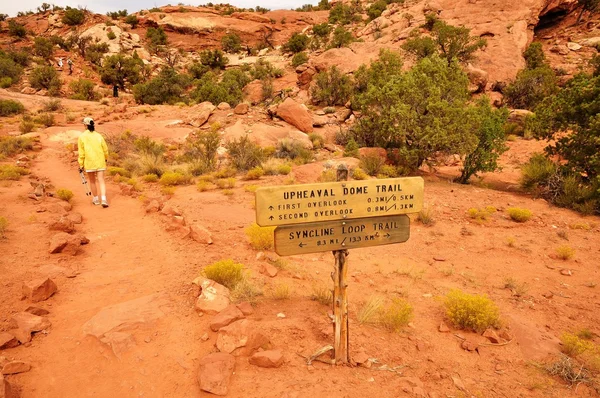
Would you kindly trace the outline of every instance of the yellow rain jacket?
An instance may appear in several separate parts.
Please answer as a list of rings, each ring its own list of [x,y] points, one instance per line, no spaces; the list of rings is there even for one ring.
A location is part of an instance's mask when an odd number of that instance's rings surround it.
[[[81,134],[78,139],[78,164],[86,170],[90,170],[92,171],[102,169],[106,169],[106,159],[108,156],[108,149],[105,140],[99,133],[87,130]]]

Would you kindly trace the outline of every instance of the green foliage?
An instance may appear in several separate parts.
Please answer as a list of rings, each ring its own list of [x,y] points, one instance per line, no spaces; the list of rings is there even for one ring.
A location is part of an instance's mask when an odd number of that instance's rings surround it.
[[[73,93],[71,97],[73,99],[91,101],[99,100],[100,96],[95,90],[95,85],[92,81],[85,79],[77,79],[79,80],[74,80],[69,84],[70,88]]]
[[[535,69],[525,69],[518,72],[515,80],[504,91],[506,101],[511,107],[521,109],[533,109],[538,105],[546,98],[556,94],[558,90],[556,76],[553,70],[548,66],[542,66]]]
[[[337,24],[344,25],[349,24],[360,19],[359,9],[355,6],[347,5],[339,1],[334,7],[330,9],[328,21],[331,24]]]
[[[419,61],[411,70],[404,72],[396,66],[402,64],[398,54],[384,51],[379,60],[372,63],[369,68],[360,68],[356,73],[358,92],[352,101],[353,109],[357,109],[362,114],[352,132],[355,139],[361,146],[391,148],[396,148],[396,161],[407,170],[415,170],[421,166],[424,161],[439,153],[467,155],[477,147],[476,127],[477,123],[476,113],[468,102],[468,78],[455,61],[449,66],[446,61],[436,56],[429,57]]]
[[[113,31],[109,31],[107,34],[107,38],[110,40],[112,40],[116,39],[116,35]]]
[[[353,87],[351,78],[340,71],[336,66],[332,66],[329,70],[318,73],[315,78],[315,84],[311,90],[312,101],[316,103],[321,103],[332,106],[333,105],[344,105],[350,98],[353,91]]]
[[[258,166],[257,166],[247,171],[245,178],[247,180],[257,180],[265,174],[265,172],[262,167]]]
[[[162,174],[162,175],[159,181],[160,184],[164,186],[169,186],[182,185],[189,184],[191,180],[190,177],[180,172],[166,172]]]
[[[107,172],[109,176],[116,176],[116,175],[128,178],[131,177],[131,172],[130,172],[124,168],[120,167],[119,167],[112,166],[108,167]]]
[[[108,43],[95,43],[93,44],[87,45],[85,52],[85,59],[96,65],[100,66],[103,62],[102,61],[105,53],[107,53],[109,49]]]
[[[480,172],[493,172],[499,168],[497,161],[501,154],[505,152],[508,148],[505,143],[505,135],[503,127],[507,120],[509,111],[505,108],[498,110],[492,107],[487,97],[482,97],[472,109],[475,115],[474,126],[475,134],[478,140],[477,145],[474,150],[468,153],[463,163],[463,167],[461,171],[461,175],[458,180],[461,183],[466,184],[471,176],[476,175]]]
[[[582,8],[581,9],[580,13],[578,16],[577,22],[579,23],[581,20],[584,12],[587,11],[589,12],[590,16],[595,14],[600,8],[600,0],[577,0],[578,6]]]
[[[332,28],[331,27],[328,23],[324,22],[324,23],[314,25],[312,29],[313,30],[313,34],[322,38],[324,38],[328,37],[331,32]]]
[[[386,8],[388,3],[384,0],[377,0],[376,2],[372,3],[370,7],[367,10],[367,16],[368,14],[370,20],[373,20],[379,17]]]
[[[0,49],[0,87],[5,88],[9,87],[20,79],[24,66],[28,63],[28,59],[22,60],[19,56],[20,53],[10,52],[5,52]],[[18,61],[22,61],[25,65],[20,64]]]
[[[10,20],[8,23],[9,34],[16,37],[23,38],[27,35],[27,32],[24,25],[20,24],[13,20]]]
[[[200,55],[200,60],[202,64],[214,69],[225,69],[225,67],[230,60],[225,56],[221,50],[216,49],[212,50],[208,49],[201,52]]]
[[[244,265],[240,263],[236,263],[231,259],[225,259],[213,263],[207,266],[203,270],[203,274],[208,278],[230,289],[235,288],[237,284],[241,282],[244,278]]]
[[[31,140],[27,138],[7,136],[8,137],[0,137],[0,158],[13,156],[17,154],[33,148],[33,144]]]
[[[167,45],[168,40],[167,36],[162,27],[155,28],[150,26],[146,32],[146,38],[149,42],[152,49],[156,49],[157,46],[163,46]]]
[[[369,152],[364,155],[360,157],[360,162],[359,167],[366,172],[369,176],[374,176],[378,175],[381,169],[385,163],[385,159],[378,153],[374,152]]]
[[[199,62],[195,62],[193,63],[187,67],[188,74],[194,79],[201,79],[204,75],[205,74],[211,70],[210,67],[206,66]]]
[[[68,189],[61,188],[56,191],[56,196],[60,199],[68,202],[72,199],[74,195],[72,191]]]
[[[63,15],[62,20],[63,23],[72,26],[74,26],[82,24],[85,18],[85,14],[83,10],[78,9],[67,6]]]
[[[47,89],[50,95],[57,95],[62,85],[62,81],[60,79],[58,74],[55,69],[51,66],[39,66],[34,68],[30,76],[30,83],[33,88],[40,89]]]
[[[446,315],[455,327],[462,329],[472,330],[476,332],[481,333],[489,327],[499,327],[499,310],[496,304],[485,295],[471,295],[456,289],[451,291],[446,295],[444,303],[446,311]]]
[[[253,142],[245,135],[237,140],[233,140],[226,144],[226,148],[228,149],[232,162],[233,166],[237,169],[245,171],[257,166],[260,166],[265,157],[262,148]]]
[[[208,101],[214,104],[218,104],[222,102],[226,102],[234,107],[236,105],[243,100],[243,89],[250,81],[249,77],[242,71],[238,69],[233,69],[224,72],[220,81],[217,80],[217,76],[211,72],[205,73],[197,82],[197,86],[191,94],[191,97],[197,102],[201,102]]]
[[[403,45],[404,49],[414,54],[418,57],[430,56],[433,43],[437,49],[439,56],[447,61],[449,67],[455,59],[459,62],[465,63],[473,59],[476,51],[486,45],[486,40],[482,38],[474,36],[470,36],[470,29],[463,27],[456,27],[448,24],[440,20],[435,20],[431,29],[432,37],[430,39],[417,36],[410,39]]]
[[[136,28],[139,23],[139,20],[136,15],[132,14],[130,15],[129,15],[125,18],[124,22],[128,24],[134,29]]]
[[[42,113],[38,115],[34,118],[35,123],[48,127],[53,126],[55,123],[55,119],[53,114],[49,113]]]
[[[543,51],[542,44],[539,42],[532,42],[523,54],[526,62],[526,69],[535,69],[547,65],[546,59],[545,55]]]
[[[594,349],[594,345],[592,342],[582,339],[576,335],[571,333],[563,333],[560,338],[561,344],[562,344],[561,348],[562,352],[571,357],[576,357],[580,355],[589,350]]]
[[[117,54],[104,58],[100,72],[101,81],[105,84],[110,85],[117,85],[122,89],[124,89],[126,84],[130,84],[132,85],[140,82],[142,78],[142,72],[144,68],[143,62],[135,52],[132,57],[128,57],[122,54]]]
[[[513,208],[508,208],[508,213],[510,218],[514,221],[521,223],[528,221],[532,216],[533,215],[531,211],[527,209],[512,207]]]
[[[306,163],[310,162],[313,158],[312,152],[308,149],[300,142],[290,139],[282,139],[278,142],[276,151],[275,156],[279,158],[286,158],[294,160],[295,159],[301,160],[301,163]]]
[[[291,63],[293,67],[296,67],[303,64],[307,63],[309,59],[307,54],[304,52],[300,52],[295,54],[292,58],[292,59]]]
[[[528,162],[521,167],[521,173],[520,186],[527,190],[537,190],[542,187],[547,185],[550,178],[556,174],[558,169],[555,163],[542,154],[538,153],[532,155]]]
[[[600,55],[596,54],[594,54],[592,58],[591,58],[589,62],[591,67],[593,68],[593,77],[599,77],[600,75]]]
[[[325,140],[323,136],[317,133],[311,133],[307,135],[309,139],[313,145],[313,149],[317,149],[315,150],[322,149],[324,146],[324,142]]]
[[[21,102],[13,100],[8,100],[0,99],[0,116],[4,117],[7,116],[23,113],[25,108]]]
[[[356,141],[352,138],[350,138],[347,143],[344,150],[344,156],[347,157],[358,157],[359,155],[359,147]]]
[[[354,168],[352,172],[352,178],[355,180],[365,180],[369,178],[369,176],[365,171],[360,168]]]
[[[351,32],[347,31],[343,26],[338,26],[334,31],[331,41],[329,45],[330,48],[339,48],[347,46],[354,41],[355,41],[354,37]]]
[[[124,10],[120,10],[113,12],[107,12],[106,15],[111,18],[111,19],[116,20],[122,17],[126,17],[127,15],[128,14],[126,9],[122,9]]]
[[[165,67],[160,72],[158,76],[146,83],[136,84],[133,88],[134,99],[141,104],[148,104],[152,105],[159,104],[168,103],[172,104],[180,101],[185,89],[191,85],[191,80],[189,76],[184,74],[179,74],[174,68]]]
[[[269,250],[273,249],[274,243],[274,231],[275,227],[262,227],[256,224],[257,223],[252,223],[245,231],[249,239],[251,247],[256,250]]]
[[[44,59],[48,59],[52,57],[54,44],[50,40],[40,36],[34,38],[34,45],[33,52],[34,54],[44,58]]]
[[[250,70],[250,74],[252,79],[256,79],[263,80],[269,78],[278,78],[283,75],[283,71],[280,69],[275,67],[268,61],[264,59],[259,59],[253,66]]]
[[[189,135],[186,141],[184,156],[186,160],[192,163],[192,168],[196,171],[195,175],[203,174],[206,172],[214,171],[216,167],[216,159],[217,151],[219,147],[221,138],[219,132],[215,129],[208,132],[201,132],[199,131],[192,135]]]
[[[230,33],[223,36],[221,40],[221,44],[223,51],[231,53],[237,53],[241,51],[242,47],[241,38],[235,33]]]
[[[26,115],[25,114],[22,118],[21,122],[19,125],[19,131],[24,134],[28,133],[34,130],[36,126],[35,123],[30,116]]]
[[[282,47],[282,51],[289,53],[298,53],[304,51],[308,46],[310,40],[308,36],[304,34],[300,33],[294,33],[286,43]]]

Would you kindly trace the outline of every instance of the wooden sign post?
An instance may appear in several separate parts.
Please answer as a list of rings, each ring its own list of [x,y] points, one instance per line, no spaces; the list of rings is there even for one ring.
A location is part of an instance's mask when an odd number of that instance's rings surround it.
[[[338,364],[349,364],[349,343],[347,287],[348,249],[406,242],[410,235],[410,221],[406,214],[418,212],[422,209],[424,185],[422,178],[418,177],[348,181],[348,168],[341,164],[337,170],[337,182],[259,188],[256,192],[256,223],[262,226],[278,226],[274,231],[275,251],[280,255],[304,254],[332,250],[335,261],[331,276],[334,283],[333,295],[334,347],[327,346],[317,352],[309,361],[330,350],[334,350],[334,358],[327,363]]]

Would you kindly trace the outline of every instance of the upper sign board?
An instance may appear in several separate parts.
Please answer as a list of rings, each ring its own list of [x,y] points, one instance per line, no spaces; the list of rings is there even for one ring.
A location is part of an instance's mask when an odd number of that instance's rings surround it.
[[[287,225],[325,221],[405,214],[418,212],[422,209],[424,188],[424,180],[420,177],[347,181],[258,188],[256,192],[256,219],[258,225],[265,226]]]

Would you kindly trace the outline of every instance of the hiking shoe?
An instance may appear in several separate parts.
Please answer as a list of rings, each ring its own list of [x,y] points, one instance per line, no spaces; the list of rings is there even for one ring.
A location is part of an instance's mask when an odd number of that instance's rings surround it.
[[[101,204],[103,208],[105,208],[109,207],[109,205],[107,201],[106,200],[102,200]]]
[[[93,199],[92,201],[93,205],[100,205],[100,200],[98,199]]]

